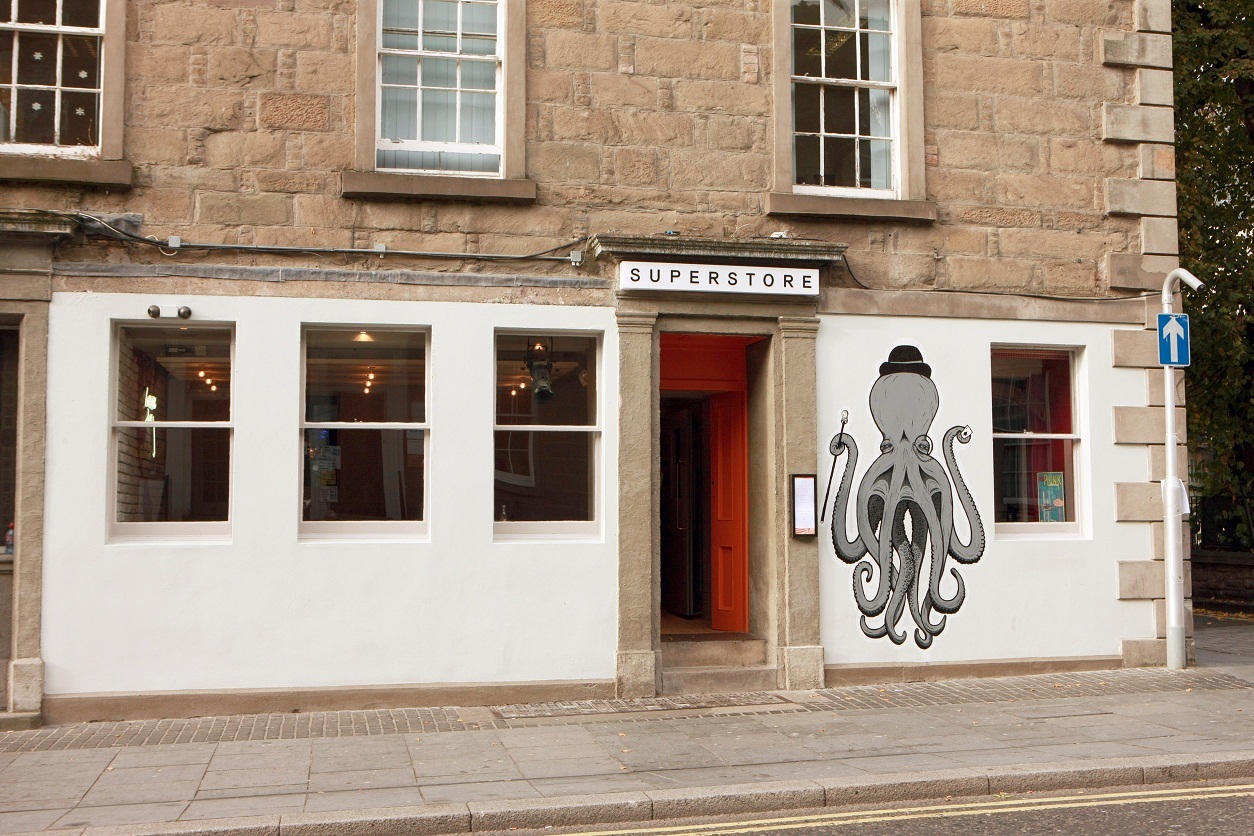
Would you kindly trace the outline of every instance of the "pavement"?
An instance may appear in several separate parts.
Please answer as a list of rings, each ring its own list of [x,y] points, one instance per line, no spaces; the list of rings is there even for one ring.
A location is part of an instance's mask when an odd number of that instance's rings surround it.
[[[1136,669],[783,692],[465,708],[437,708],[79,724],[0,733],[0,833],[55,831],[72,836],[132,836],[203,833],[226,836],[359,836],[363,834],[436,834],[667,820],[679,817],[802,809],[863,803],[1254,777],[1254,620],[1198,618],[1196,636],[1198,665],[1187,670]]]

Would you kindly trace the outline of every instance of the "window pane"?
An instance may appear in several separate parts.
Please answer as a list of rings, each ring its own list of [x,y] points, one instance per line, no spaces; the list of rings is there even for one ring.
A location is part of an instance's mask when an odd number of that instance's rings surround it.
[[[476,55],[492,55],[496,53],[496,47],[497,43],[495,37],[479,36],[464,36],[462,40],[462,52],[465,54]]]
[[[496,77],[496,65],[494,61],[471,60],[462,60],[461,65],[461,73],[462,87],[467,89],[494,90]]]
[[[419,39],[417,35],[403,34],[398,34],[384,31],[382,38],[382,43],[383,47],[393,49],[401,49],[418,50]]]
[[[862,157],[860,161],[861,185],[866,188],[889,189],[892,185],[892,169],[891,142],[874,140],[860,140],[859,145]]]
[[[799,185],[822,185],[820,147],[820,138],[816,136],[796,136],[794,150],[795,183]]]
[[[858,185],[855,166],[855,149],[856,141],[852,138],[824,138],[824,174],[823,185],[830,186],[852,187]]]
[[[98,76],[99,59],[98,55],[99,39],[92,37],[68,37],[63,37],[62,56],[62,86],[78,88],[95,88],[99,87]]]
[[[497,31],[497,4],[468,3],[463,5],[463,31],[469,33],[488,34],[495,35]]]
[[[820,21],[819,5],[817,0],[793,0],[792,7],[792,22],[796,24],[818,25]]]
[[[824,25],[831,27],[841,27],[852,28],[854,24],[854,0],[824,0]]]
[[[455,141],[455,101],[456,93],[452,91],[436,90],[422,90],[422,139],[426,141]]]
[[[419,3],[415,0],[383,0],[382,24],[384,28],[418,29],[418,23]]]
[[[24,23],[56,24],[57,0],[18,0],[17,9],[17,21]]]
[[[873,81],[892,81],[892,65],[891,36],[880,34],[861,35],[863,42],[863,73],[862,78]]]
[[[427,87],[434,87],[452,89],[457,87],[456,79],[457,63],[455,59],[443,58],[425,58],[422,63],[422,86]]]
[[[95,145],[97,141],[98,94],[93,92],[68,92],[62,92],[60,135],[59,144],[66,146],[80,146]]]
[[[495,478],[494,511],[497,520],[520,521],[587,521],[593,519],[593,487],[595,476],[593,448],[594,433],[573,432],[497,431],[495,435]]]
[[[303,519],[317,521],[351,521],[422,520],[424,486],[425,431],[421,429],[372,429],[310,428],[305,431],[305,462],[303,482]]]
[[[874,30],[886,31],[890,30],[890,0],[862,0],[861,21],[861,27]]]
[[[495,95],[490,93],[462,93],[460,141],[481,144],[492,144],[495,140]]]
[[[453,171],[495,173],[499,171],[500,159],[499,154],[477,154],[473,153],[382,150],[376,152],[376,166],[385,169]]]
[[[801,133],[818,133],[820,122],[820,86],[812,84],[793,84],[794,94],[794,131]]]
[[[824,88],[824,131],[828,133],[855,134],[855,104],[854,99],[857,91],[853,88],[833,87]]]
[[[15,109],[16,123],[15,140],[22,143],[43,144],[55,144],[56,114],[55,116],[56,95],[54,90],[34,90],[20,89],[15,92]]]
[[[993,432],[998,433],[1044,433],[1073,434],[1071,373],[1072,357],[1068,351],[1025,349],[994,349],[991,356],[992,378]]]
[[[57,70],[57,36],[29,33],[21,33],[18,38],[19,49],[17,79],[19,84],[55,85]]]
[[[421,422],[425,420],[425,333],[384,330],[353,331],[339,330],[309,330],[306,334],[306,420],[310,422]]]
[[[537,335],[497,335],[496,419],[498,424],[591,425],[596,422],[596,339],[591,336]]]
[[[821,31],[808,29],[793,29],[793,74],[798,76],[821,77],[822,73],[821,54]]]
[[[434,32],[457,32],[457,3],[443,0],[425,0],[423,15],[423,30]]]
[[[829,30],[824,32],[826,57],[825,76],[829,78],[850,79],[857,78],[857,63],[856,46],[854,33],[836,30]]]
[[[122,428],[118,430],[117,522],[193,521],[224,521],[228,520],[229,498],[231,430],[226,428]]]
[[[11,91],[7,89],[0,89],[0,142],[12,142],[11,129],[12,101]]]
[[[1067,439],[995,438],[993,451],[997,498],[996,522],[1069,522],[1075,520],[1073,467],[1074,459],[1074,441]]]
[[[412,88],[383,87],[381,95],[380,134],[384,139],[399,140],[417,140],[418,124],[417,99],[419,90]]]
[[[387,84],[418,86],[418,58],[414,56],[383,55],[381,59],[381,69],[382,83]]]
[[[863,89],[859,91],[860,103],[860,132],[862,136],[881,137],[891,137],[891,91],[876,89]]]
[[[120,328],[119,343],[118,419],[126,421],[229,421],[230,417],[231,334],[228,330],[167,327],[128,327]]]
[[[13,55],[15,34],[11,32],[0,32],[0,84],[8,85],[13,83]]]
[[[100,4],[95,0],[64,0],[62,11],[62,24],[66,26],[72,26],[90,28],[95,28],[99,26],[99,18]]]

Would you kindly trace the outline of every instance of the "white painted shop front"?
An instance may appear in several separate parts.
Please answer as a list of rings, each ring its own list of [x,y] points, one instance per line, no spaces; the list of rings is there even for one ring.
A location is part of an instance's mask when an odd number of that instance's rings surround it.
[[[1116,520],[1115,483],[1146,482],[1151,474],[1145,445],[1116,444],[1111,407],[1147,405],[1144,370],[1115,364],[1112,330],[1137,330],[1126,314],[1069,322],[996,313],[968,317],[886,309],[835,313],[828,298],[814,317],[754,319],[743,300],[663,311],[636,328],[646,362],[623,355],[624,311],[610,306],[66,292],[54,294],[50,308],[46,530],[43,565],[43,659],[51,714],[78,718],[200,711],[223,706],[321,706],[518,700],[626,693],[624,667],[663,654],[659,646],[659,580],[635,584],[630,565],[657,574],[658,524],[620,497],[640,495],[634,473],[657,474],[658,353],[667,333],[733,334],[769,388],[749,395],[750,444],[780,443],[791,427],[817,427],[798,449],[818,451],[813,463],[749,456],[748,495],[786,503],[793,470],[816,472],[820,503],[833,462],[829,444],[843,429],[861,450],[844,525],[856,535],[857,489],[881,449],[868,398],[882,371],[918,361],[893,350],[913,345],[939,395],[935,419],[908,418],[931,442],[918,458],[943,462],[946,430],[969,426],[971,442],[953,444],[956,461],[983,525],[984,547],[977,562],[947,561],[934,601],[955,596],[957,569],[966,597],[921,646],[915,636],[926,579],[912,604],[903,593],[867,618],[871,633],[888,618],[902,642],[868,637],[852,592],[856,576],[873,598],[877,575],[838,558],[832,543],[832,499],[815,538],[791,538],[791,513],[750,513],[751,613],[750,634],[776,630],[765,649],[773,687],[796,687],[808,647],[819,643],[828,683],[903,676],[931,664],[975,671],[986,665],[1118,666],[1123,642],[1156,636],[1152,600],[1121,600],[1120,562],[1152,559],[1151,526]],[[220,330],[230,345],[229,520],[204,530],[177,522],[119,524],[117,438],[156,429],[118,421],[120,342],[145,329],[178,329],[181,320],[147,318],[151,304],[192,309],[188,328]],[[422,334],[425,404],[405,442],[422,445],[420,518],[382,526],[309,525],[301,513],[317,486],[301,470],[315,416],[304,413],[311,334],[377,331]],[[590,450],[587,518],[571,526],[528,521],[501,507],[500,335],[588,338],[595,360],[577,379],[590,394],[590,417],[576,429]],[[1047,473],[1063,473],[1056,523],[1034,498],[1008,498],[994,459],[995,352],[1010,350],[1067,371],[1066,467],[1050,462]],[[653,409],[651,454],[621,442],[627,407]],[[808,328],[810,393],[793,381],[797,366],[786,343]],[[971,530],[956,483],[936,481],[952,502],[956,543],[970,543]],[[645,553],[626,547],[622,521],[644,527]],[[662,677],[646,664],[629,684],[646,691]],[[788,591],[796,567],[806,570],[810,588]],[[849,458],[846,449],[835,466],[834,498]],[[999,520],[1031,505],[1039,519]],[[807,621],[796,635],[787,634],[786,615]],[[537,380],[529,355],[521,382]],[[237,698],[196,702],[197,693]]]

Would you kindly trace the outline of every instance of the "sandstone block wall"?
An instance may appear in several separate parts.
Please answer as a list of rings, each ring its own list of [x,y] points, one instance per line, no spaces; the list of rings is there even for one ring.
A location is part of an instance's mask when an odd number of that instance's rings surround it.
[[[0,205],[143,214],[143,234],[198,242],[400,248],[463,252],[530,252],[590,233],[650,233],[673,229],[689,235],[736,238],[777,232],[850,244],[849,261],[859,281],[876,287],[963,288],[1087,295],[1140,284],[1173,253],[1170,69],[1169,0],[921,0],[927,195],[938,207],[937,223],[831,221],[763,214],[773,166],[773,76],[788,67],[772,46],[772,14],[787,14],[787,4],[753,0],[528,0],[525,125],[527,176],[538,184],[538,200],[525,205],[342,198],[339,178],[353,164],[355,63],[374,59],[357,53],[355,0],[131,0],[126,29],[125,158],[136,166],[130,190],[32,183],[0,183]],[[61,249],[61,259],[157,261],[168,258],[151,251],[90,243]],[[316,257],[213,254],[213,261],[322,266]],[[403,263],[394,256],[386,264],[463,271],[467,262]],[[524,270],[571,271],[559,265],[525,265]]]

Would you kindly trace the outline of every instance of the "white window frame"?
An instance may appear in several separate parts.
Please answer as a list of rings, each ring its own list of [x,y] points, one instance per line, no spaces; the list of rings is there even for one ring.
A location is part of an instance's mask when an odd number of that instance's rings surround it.
[[[991,433],[992,439],[1029,440],[1071,440],[1071,469],[1073,520],[1054,522],[1031,521],[1027,522],[996,522],[996,503],[1001,502],[998,492],[998,473],[993,473],[994,526],[998,539],[1035,539],[1059,535],[1069,537],[1081,535],[1085,528],[1084,478],[1081,468],[1083,463],[1085,427],[1080,396],[1080,384],[1083,350],[1082,346],[1066,345],[995,343],[989,349],[990,366],[989,385],[992,385],[991,362],[993,353],[999,350],[1022,351],[1045,351],[1063,353],[1069,356],[1071,433]]]
[[[888,138],[891,144],[892,185],[888,188],[804,185],[795,183],[795,150],[793,154],[792,191],[797,194],[803,194],[895,199],[901,194],[902,154],[903,136],[899,88],[902,74],[902,56],[898,3],[893,0],[889,0],[891,45],[890,58],[891,79],[887,81],[875,81],[856,79],[838,79],[793,75],[791,39],[789,53],[789,68],[790,94],[794,91],[796,83],[806,83],[825,88],[836,87],[856,90],[869,89],[887,90],[890,94],[890,116],[891,132]],[[789,132],[795,149],[796,127],[796,115],[791,94]],[[862,64],[862,39],[855,34],[855,47],[859,56],[858,66]],[[828,31],[823,26],[801,25],[805,29],[816,29],[821,33]],[[797,25],[790,22],[790,35]],[[793,3],[789,0],[789,15]],[[824,135],[820,133],[820,148]],[[820,131],[824,120],[820,117]],[[858,121],[855,115],[855,131]],[[860,159],[856,159],[856,164],[860,166]],[[867,0],[858,0],[859,5]],[[858,20],[855,7],[855,22]],[[858,136],[857,141],[861,142],[863,138]]]
[[[157,324],[150,320],[115,320],[111,323],[109,404],[110,426],[109,436],[108,491],[106,510],[111,542],[121,542],[134,540],[145,541],[225,540],[230,536],[236,496],[234,457],[235,436],[234,431],[236,363],[236,335],[234,323],[207,321],[194,323],[197,330],[220,330],[228,333],[230,338],[230,385],[231,421],[150,421],[122,420],[117,417],[120,397],[120,333],[123,328],[167,330],[174,326],[165,323]],[[120,522],[117,517],[119,439],[123,429],[202,429],[221,428],[229,431],[229,459],[228,468],[229,492],[227,520],[204,522],[170,521],[138,522]]]
[[[773,199],[768,201],[768,213],[877,217],[875,205],[860,200],[918,202],[926,200],[924,140],[922,20],[919,0],[891,0],[893,78],[896,92],[893,99],[893,189],[885,190],[856,187],[801,186],[795,183],[793,86],[795,78],[824,83],[832,80],[793,77],[793,48],[792,1],[775,3],[772,9],[774,118]],[[898,207],[887,216],[897,217]]]
[[[431,414],[431,327],[427,325],[404,326],[390,324],[360,323],[356,324],[305,322],[301,325],[298,469],[300,475],[297,502],[298,538],[301,542],[357,540],[425,540],[429,537]],[[421,520],[396,520],[336,521],[304,519],[304,479],[306,432],[311,429],[352,430],[418,430],[423,432],[423,500]],[[310,331],[379,332],[389,331],[424,335],[423,422],[321,422],[308,420],[307,405],[307,336]]]
[[[495,451],[495,433],[500,432],[563,432],[578,433],[590,436],[590,450],[592,473],[589,480],[591,521],[493,521],[493,539],[500,542],[540,540],[586,540],[600,537],[603,515],[602,500],[604,495],[603,438],[603,424],[605,412],[605,388],[603,383],[604,332],[597,331],[554,329],[539,326],[532,328],[498,328],[493,331],[491,374],[492,444]],[[545,337],[580,337],[593,339],[596,371],[595,422],[585,425],[501,424],[496,422],[497,339],[501,336]],[[493,467],[493,494],[495,498],[495,481],[498,471]]]
[[[507,30],[506,0],[497,0],[497,21],[496,52],[492,55],[467,55],[463,53],[428,51],[419,46],[418,50],[400,50],[383,46],[383,16],[384,0],[377,0],[376,16],[378,37],[375,60],[375,151],[449,152],[487,156],[495,155],[498,160],[496,171],[470,171],[459,169],[421,168],[386,168],[375,165],[376,170],[392,173],[406,173],[499,179],[504,176],[505,161],[504,136],[505,121],[504,58],[506,50]],[[382,62],[385,55],[418,56],[420,78],[423,58],[431,57],[459,60],[466,57],[479,61],[491,58],[495,59],[495,112],[494,117],[495,141],[492,145],[476,143],[386,139],[382,135],[382,105],[383,93]],[[454,119],[456,124],[460,126],[460,95],[457,96],[458,105]],[[462,35],[460,19],[456,36],[460,42]],[[447,0],[458,4],[459,16],[462,4],[456,0]],[[421,113],[421,85],[418,105]],[[419,133],[423,130],[419,121]]]
[[[126,0],[100,0],[100,26],[93,28],[11,22],[0,23],[0,30],[7,31],[94,36],[101,38],[96,145],[86,146],[67,146],[51,144],[0,142],[0,156],[35,156],[85,160],[100,159],[121,160],[124,111],[123,103]],[[17,56],[14,52],[14,75],[12,89],[17,87],[16,68]],[[0,0],[11,5],[14,0]],[[59,127],[59,112],[56,118]],[[59,89],[59,85],[48,89]]]

